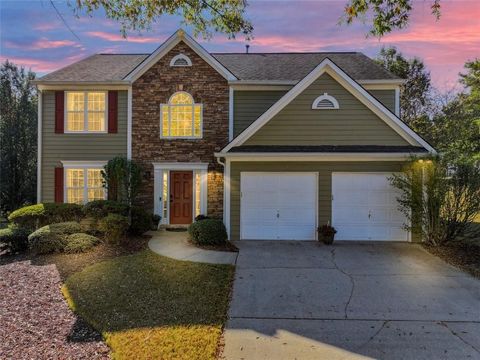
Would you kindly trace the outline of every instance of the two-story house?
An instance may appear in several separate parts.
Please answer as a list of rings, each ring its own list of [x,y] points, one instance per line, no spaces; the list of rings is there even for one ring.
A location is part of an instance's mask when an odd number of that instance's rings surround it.
[[[161,215],[163,224],[189,224],[199,214],[223,218],[231,239],[283,239],[314,240],[318,225],[332,223],[338,230],[337,238],[347,240],[411,240],[411,235],[403,229],[404,217],[397,209],[396,192],[389,184],[391,174],[402,170],[402,165],[413,155],[435,153],[434,149],[399,119],[399,90],[402,80],[382,68],[369,58],[358,52],[321,53],[210,53],[180,29],[151,54],[97,54],[42,77],[37,82],[39,90],[39,141],[38,202],[85,202],[106,197],[99,170],[114,156],[124,156],[141,164],[144,170],[143,186],[138,201],[147,209]]]

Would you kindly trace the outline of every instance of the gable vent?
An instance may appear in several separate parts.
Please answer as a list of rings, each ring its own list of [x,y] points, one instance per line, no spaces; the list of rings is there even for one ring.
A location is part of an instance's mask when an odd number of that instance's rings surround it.
[[[324,93],[324,94],[320,96],[315,99],[312,105],[312,109],[317,110],[340,109],[339,108],[339,104],[337,100],[332,96],[327,93]]]
[[[170,66],[175,67],[185,67],[192,66],[192,62],[191,61],[186,55],[182,54],[179,54],[172,58],[172,59],[170,62]]]

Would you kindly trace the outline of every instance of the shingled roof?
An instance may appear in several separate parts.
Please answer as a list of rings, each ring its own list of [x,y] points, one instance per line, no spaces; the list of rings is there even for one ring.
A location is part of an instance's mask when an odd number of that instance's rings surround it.
[[[238,78],[242,80],[277,80],[298,81],[302,79],[320,63],[326,58],[328,58],[341,68],[351,77],[356,80],[400,79],[377,64],[373,60],[361,53],[355,52],[341,52],[330,53],[326,52],[324,53],[248,53],[230,53],[212,54],[217,60]]]
[[[373,60],[361,53],[355,52],[327,52],[323,53],[218,53],[211,54],[226,68],[240,80],[251,81],[287,81],[296,82],[302,79],[322,61],[327,57],[340,67],[350,76],[356,80],[398,80],[399,78],[376,64]],[[96,54],[60,69],[44,76],[38,80],[39,83],[58,82],[122,82],[126,76],[147,58],[150,54]]]

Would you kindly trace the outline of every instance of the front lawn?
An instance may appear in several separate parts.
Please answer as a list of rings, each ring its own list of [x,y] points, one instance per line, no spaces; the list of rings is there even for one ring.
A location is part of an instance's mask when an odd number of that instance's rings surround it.
[[[225,265],[214,265],[177,261],[157,255],[148,250],[136,254],[120,257],[90,266],[70,276],[65,283],[62,290],[71,308],[101,333],[112,350],[112,357],[116,359],[215,359],[219,349],[219,343],[226,317],[230,290],[233,279],[234,267]]]

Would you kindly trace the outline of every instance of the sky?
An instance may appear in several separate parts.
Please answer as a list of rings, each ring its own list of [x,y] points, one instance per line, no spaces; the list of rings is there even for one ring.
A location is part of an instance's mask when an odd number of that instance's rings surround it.
[[[375,57],[383,46],[395,46],[407,57],[419,57],[424,61],[431,73],[433,85],[441,91],[447,91],[458,87],[458,73],[462,71],[464,62],[480,57],[480,0],[441,0],[442,15],[439,21],[432,17],[429,5],[433,0],[414,0],[414,9],[409,27],[379,38],[365,37],[369,27],[359,21],[352,25],[338,25],[347,0],[311,0],[307,1],[283,0],[250,0],[246,16],[254,24],[254,38],[250,43],[250,52],[277,52],[360,51],[371,57]],[[130,32],[127,41],[120,34],[120,24],[105,18],[101,10],[91,17],[83,16],[76,18],[71,7],[64,1],[54,1],[55,5],[64,18],[67,25],[62,22],[49,0],[26,1],[20,0],[0,0],[0,61],[9,60],[43,75],[95,53],[151,53],[167,38],[180,27],[191,33],[190,29],[182,24],[180,18],[175,16],[162,17],[148,32]],[[216,34],[210,40],[196,39],[210,52],[244,52],[246,41],[240,36],[235,40],[229,40],[224,34]]]

